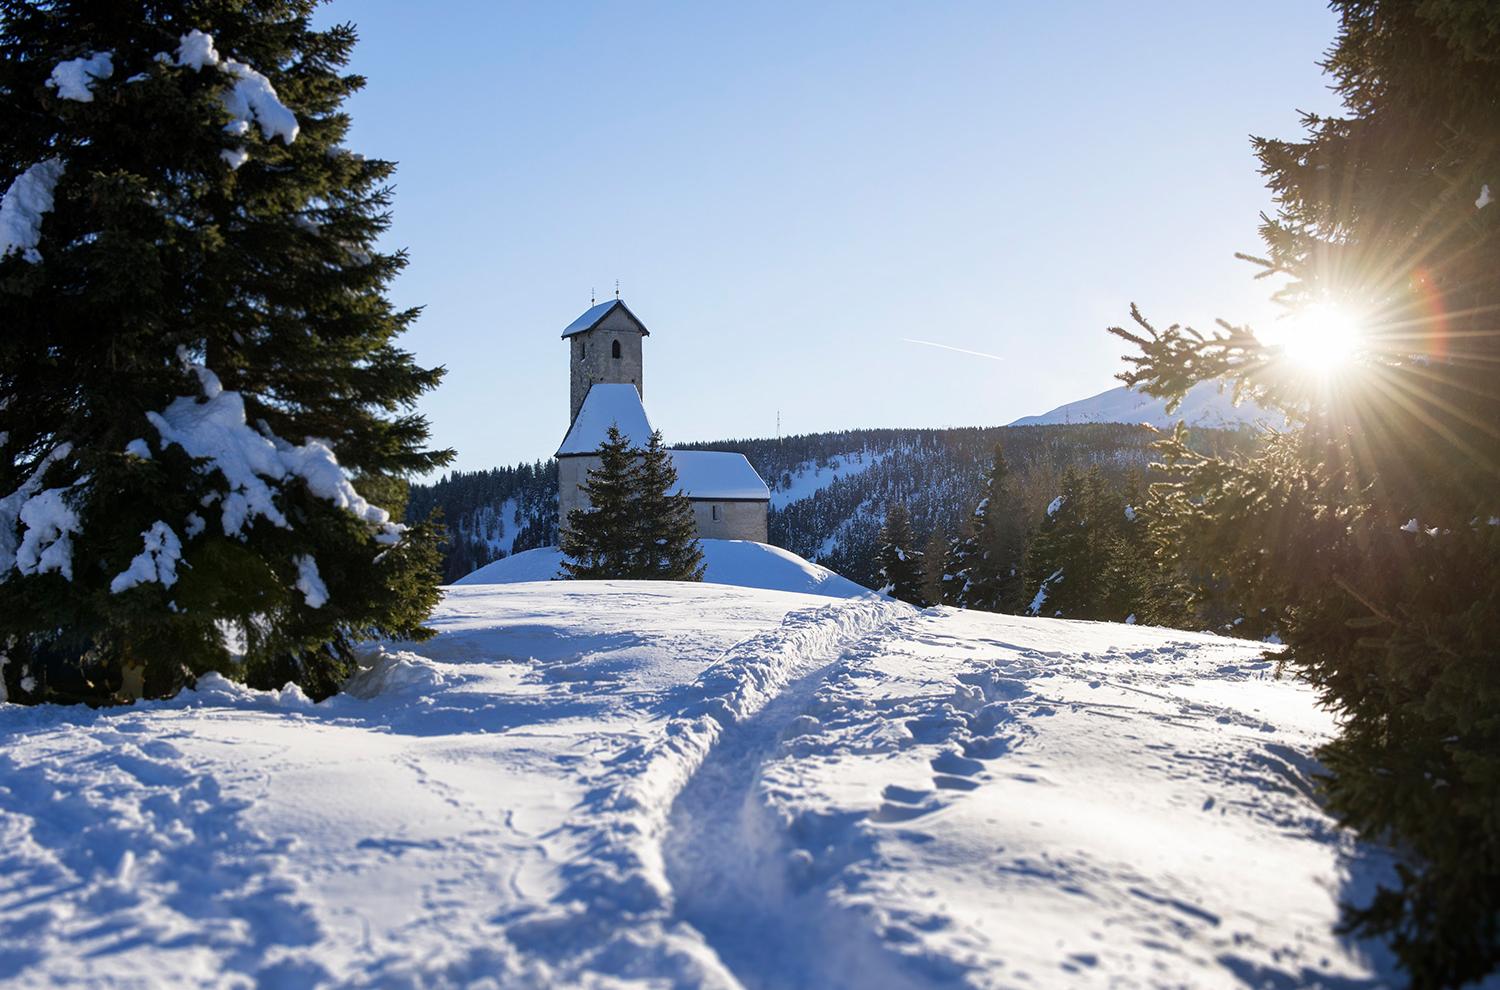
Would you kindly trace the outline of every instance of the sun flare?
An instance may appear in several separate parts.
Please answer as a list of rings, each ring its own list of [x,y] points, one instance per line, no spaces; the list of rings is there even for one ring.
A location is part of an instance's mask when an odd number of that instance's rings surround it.
[[[1278,322],[1270,333],[1260,335],[1264,343],[1279,347],[1291,362],[1307,370],[1323,372],[1332,371],[1347,363],[1358,349],[1361,336],[1361,323],[1355,314],[1346,308],[1333,304],[1315,304],[1304,308]]]

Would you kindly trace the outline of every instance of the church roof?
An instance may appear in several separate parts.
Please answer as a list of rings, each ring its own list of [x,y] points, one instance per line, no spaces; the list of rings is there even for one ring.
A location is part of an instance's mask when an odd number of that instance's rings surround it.
[[[610,426],[614,425],[630,440],[633,446],[644,446],[649,439],[652,429],[635,385],[628,383],[601,383],[592,385],[557,453],[561,455],[595,453],[605,440]]]
[[[675,449],[670,451],[679,482],[677,490],[693,499],[706,500],[770,500],[769,489],[748,460],[741,453],[731,452]]]
[[[612,313],[618,309],[634,326],[643,336],[650,334],[647,328],[625,305],[622,300],[617,298],[607,300],[591,307],[566,327],[562,333],[563,338],[595,329]]]

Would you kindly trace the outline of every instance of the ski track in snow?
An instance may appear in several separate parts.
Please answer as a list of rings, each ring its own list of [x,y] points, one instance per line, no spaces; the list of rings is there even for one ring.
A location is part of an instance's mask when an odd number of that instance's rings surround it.
[[[20,986],[262,986],[860,988],[1074,986],[1379,986],[1393,971],[1382,951],[1333,936],[1337,897],[1368,892],[1390,864],[1334,826],[1312,800],[1313,748],[1333,727],[1301,684],[1276,678],[1259,645],[1161,629],[987,615],[711,585],[550,582],[452,590],[434,621],[442,635],[423,645],[379,652],[345,695],[314,706],[294,690],[258,693],[211,680],[179,700],[110,711],[0,706],[0,981]]]

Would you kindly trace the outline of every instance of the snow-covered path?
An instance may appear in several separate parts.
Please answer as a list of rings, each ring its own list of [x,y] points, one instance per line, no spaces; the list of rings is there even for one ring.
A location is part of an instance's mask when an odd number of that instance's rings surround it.
[[[1333,728],[1303,685],[1277,678],[1257,645],[1165,630],[984,615],[724,586],[547,583],[453,589],[434,621],[442,633],[427,644],[379,654],[347,695],[313,706],[294,692],[256,693],[211,681],[175,702],[101,712],[0,706],[0,984],[21,986],[804,987],[1380,985],[1389,961],[1333,936],[1337,897],[1379,875],[1385,860],[1333,827],[1309,797],[1310,752]]]

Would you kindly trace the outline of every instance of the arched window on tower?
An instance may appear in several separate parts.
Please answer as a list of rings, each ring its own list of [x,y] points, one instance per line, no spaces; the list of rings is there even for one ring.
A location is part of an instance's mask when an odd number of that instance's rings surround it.
[[[617,339],[612,342],[612,357],[616,359],[621,358],[622,354],[620,343],[618,339]]]

